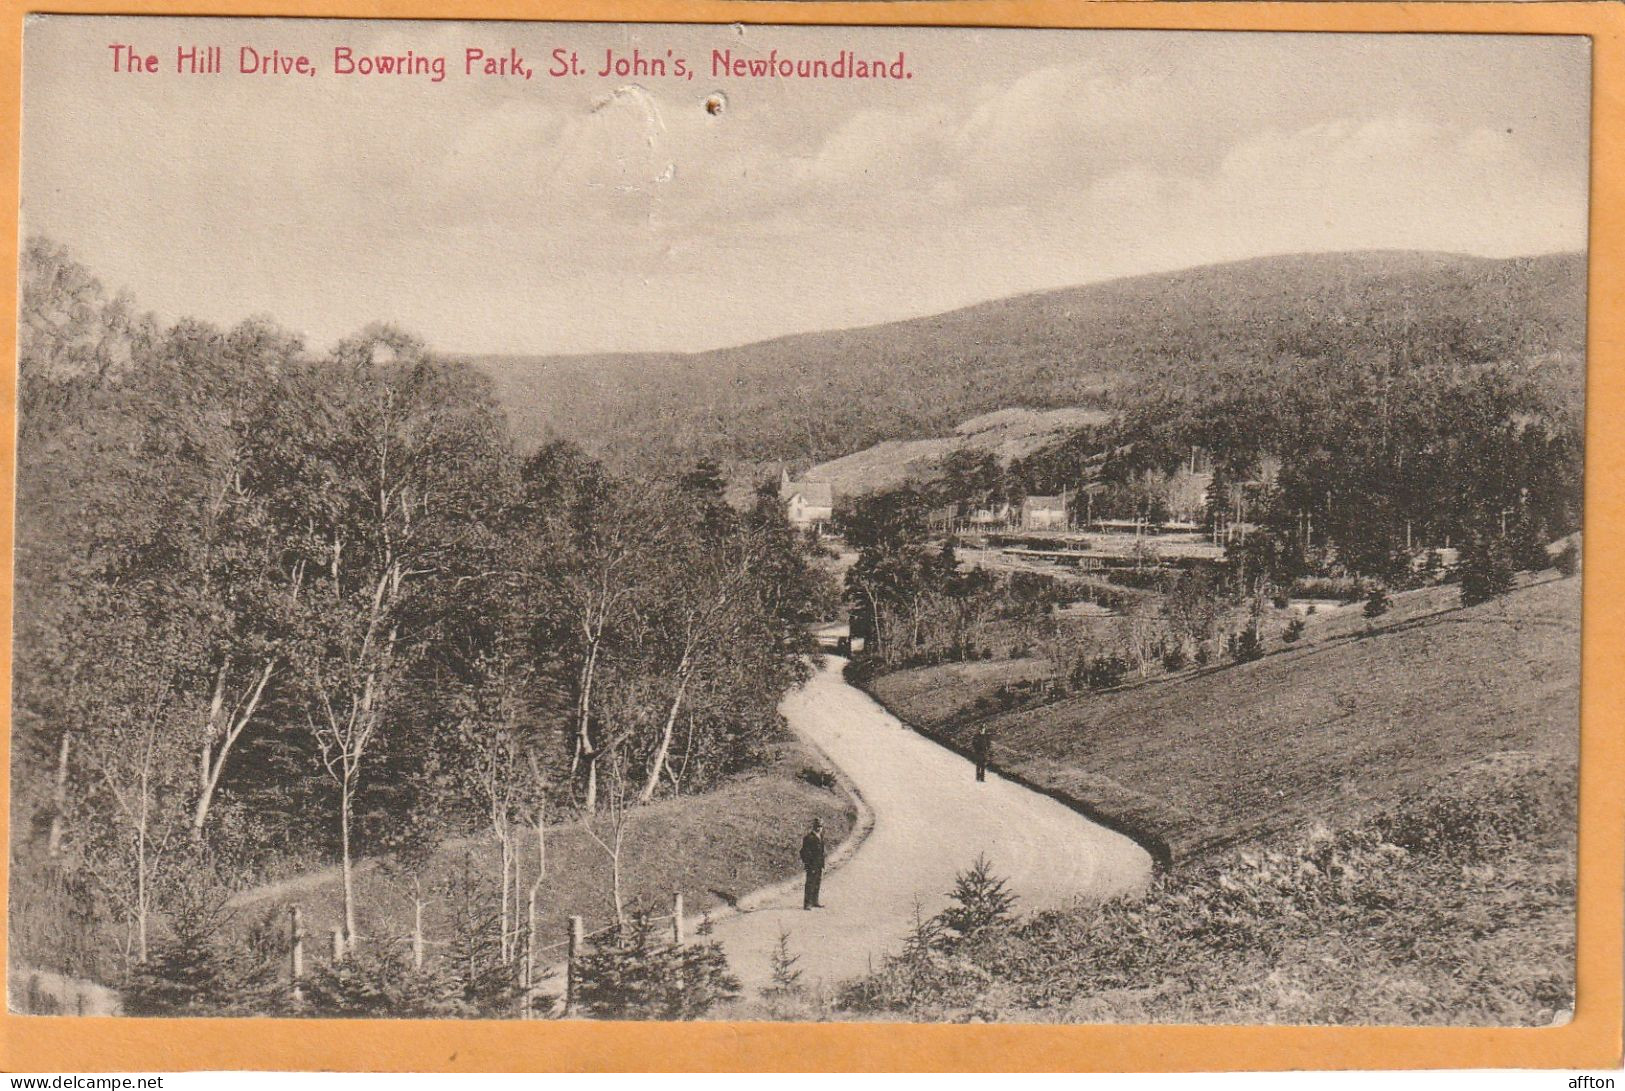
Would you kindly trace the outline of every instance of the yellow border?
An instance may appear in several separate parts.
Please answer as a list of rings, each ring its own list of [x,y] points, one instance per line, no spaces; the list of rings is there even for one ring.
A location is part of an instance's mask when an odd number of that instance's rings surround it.
[[[1154,0],[906,0],[896,3],[784,3],[773,0],[344,0],[92,0],[39,4],[0,0],[4,38],[0,56],[0,207],[17,208],[20,65],[23,17],[32,12],[794,24],[955,25],[1232,30],[1582,34],[1592,37],[1594,52],[1586,540],[1584,590],[1578,1006],[1572,1023],[1548,1029],[1448,1029],[1140,1026],[1021,1026],[527,1023],[157,1020],[0,1016],[0,1069],[27,1072],[152,1071],[214,1069],[412,1071],[613,1070],[989,1070],[1178,1071],[1372,1068],[1617,1067],[1621,1060],[1622,938],[1625,934],[1625,747],[1620,710],[1625,707],[1625,576],[1620,564],[1625,517],[1625,439],[1620,433],[1625,394],[1620,368],[1625,278],[1625,6],[1595,3],[1161,3]],[[13,427],[0,440],[0,566],[10,572],[12,552]],[[0,589],[0,708],[10,710],[10,582]],[[15,423],[15,323],[7,320],[0,344],[6,354],[0,395],[7,424]],[[0,216],[0,247],[16,269],[17,217]],[[16,314],[15,277],[0,282],[0,314]]]

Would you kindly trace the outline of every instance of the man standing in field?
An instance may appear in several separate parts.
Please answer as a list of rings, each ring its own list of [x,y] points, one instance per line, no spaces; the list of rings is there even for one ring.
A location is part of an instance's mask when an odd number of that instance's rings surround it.
[[[823,840],[821,819],[814,818],[810,829],[801,842],[800,857],[806,872],[804,891],[804,911],[823,907],[819,901],[822,873],[825,861],[825,848]]]
[[[976,780],[984,783],[987,766],[990,759],[992,746],[990,732],[985,724],[978,728],[973,737],[972,747],[976,768]]]

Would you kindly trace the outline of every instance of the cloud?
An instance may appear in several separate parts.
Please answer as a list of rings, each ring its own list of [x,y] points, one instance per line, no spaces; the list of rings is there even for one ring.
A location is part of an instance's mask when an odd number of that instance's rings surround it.
[[[882,85],[765,81],[729,85],[726,112],[704,111],[713,81],[323,80],[197,83],[119,81],[82,63],[112,33],[149,34],[150,23],[50,17],[28,29],[23,172],[27,227],[56,234],[105,276],[169,315],[192,313],[220,321],[269,310],[319,343],[379,316],[404,320],[440,345],[484,351],[708,346],[800,329],[886,320],[1025,290],[1280,251],[1389,246],[1511,255],[1584,245],[1586,211],[1585,43],[1476,37],[983,32],[884,28],[850,32],[907,48],[921,78]],[[442,53],[455,68],[466,45],[501,53],[511,40],[537,65],[554,48],[670,44],[700,58],[718,41],[805,52],[829,45],[820,28],[693,28],[269,21],[198,23],[196,33],[325,55],[341,40],[361,51]]]

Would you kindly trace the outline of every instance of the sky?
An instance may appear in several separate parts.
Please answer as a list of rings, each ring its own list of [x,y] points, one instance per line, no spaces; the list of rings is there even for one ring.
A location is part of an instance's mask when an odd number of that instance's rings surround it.
[[[224,324],[268,314],[319,349],[375,320],[396,321],[447,353],[535,353],[705,349],[809,330],[871,324],[1028,291],[1276,253],[1373,248],[1433,249],[1500,257],[1584,249],[1587,229],[1590,56],[1585,38],[883,28],[705,27],[31,16],[25,34],[22,230],[59,241],[103,280],[169,320],[185,315]],[[906,56],[909,80],[836,81],[712,76],[711,52],[748,57]],[[335,74],[334,49],[365,55],[445,56],[447,77]],[[607,50],[629,53],[688,59],[694,78],[598,75]],[[310,57],[316,76],[240,74],[241,47]],[[463,74],[467,49],[523,57],[533,78]],[[178,47],[222,46],[222,75],[176,74]],[[114,72],[112,43],[159,57],[159,72]],[[548,77],[554,49],[577,53],[584,75]]]

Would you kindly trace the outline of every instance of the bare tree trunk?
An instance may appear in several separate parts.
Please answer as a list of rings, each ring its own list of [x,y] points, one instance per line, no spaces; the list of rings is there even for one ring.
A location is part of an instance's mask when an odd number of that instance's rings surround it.
[[[209,737],[205,740],[202,761],[200,793],[194,814],[192,835],[194,840],[201,839],[215,792],[232,748],[254,717],[275,669],[275,660],[266,662],[244,708],[227,723],[218,748],[212,748],[212,742],[217,726],[217,711],[211,711]],[[216,704],[221,698],[224,675],[216,692]]]
[[[591,705],[598,651],[598,643],[595,637],[590,642],[581,670],[578,684],[577,735],[572,773],[584,762],[587,766],[583,808],[589,815],[596,811],[598,790],[597,753],[591,738]]]
[[[137,833],[137,868],[136,905],[137,957],[140,963],[146,963],[148,958],[147,911],[148,907],[147,842],[147,833],[150,810],[149,781],[147,772],[144,768],[140,780],[141,797]]]
[[[501,861],[500,904],[500,940],[499,949],[502,960],[507,963],[510,953],[510,935],[511,923],[509,899],[510,883],[513,865],[513,850],[511,834],[505,822],[500,824],[498,829]]]
[[[611,855],[612,869],[613,899],[617,923],[624,926],[625,920],[622,887],[622,871],[621,867],[624,838],[624,816],[620,816],[617,820],[614,836],[614,848]],[[145,959],[143,937],[143,961]]]
[[[538,884],[533,884],[530,890],[527,906],[523,973],[524,989],[522,997],[522,1018],[532,1018],[533,995],[535,983],[535,969],[537,914],[536,899]]]
[[[230,664],[228,658],[218,669],[216,682],[204,724],[199,752],[198,785],[199,799],[192,829],[193,840],[200,840],[203,832],[203,816],[207,811],[207,799],[211,794],[211,770],[213,763],[214,740],[219,731],[219,722],[224,704],[225,683]]]
[[[598,778],[597,755],[592,754],[587,759],[587,776],[582,807],[589,816],[597,810]]]
[[[680,680],[666,717],[660,741],[654,754],[638,798],[639,804],[646,804],[651,800],[658,784],[661,773],[668,759],[676,722],[680,712],[690,678],[690,656],[686,653],[678,668]]]
[[[353,792],[353,779],[347,770],[341,784],[341,829],[343,904],[345,927],[345,942],[347,947],[353,946],[356,938],[356,919],[351,846],[351,799]]]

